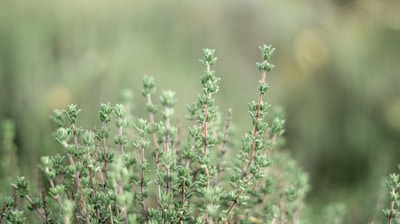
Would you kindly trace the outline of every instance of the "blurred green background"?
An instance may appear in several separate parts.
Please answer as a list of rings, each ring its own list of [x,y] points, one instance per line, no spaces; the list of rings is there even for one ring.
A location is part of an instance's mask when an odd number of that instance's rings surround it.
[[[20,173],[27,176],[35,176],[35,166],[42,154],[53,154],[61,150],[51,136],[54,127],[48,117],[53,109],[62,108],[71,103],[77,104],[83,111],[78,123],[87,128],[100,124],[97,117],[100,102],[116,103],[121,89],[132,89],[135,94],[136,117],[144,113],[143,100],[140,94],[142,77],[146,74],[155,77],[158,90],[169,89],[176,91],[179,102],[177,113],[186,114],[185,104],[195,101],[203,68],[198,60],[202,55],[202,48],[215,48],[218,61],[215,69],[222,80],[217,102],[223,111],[233,107],[233,121],[245,131],[250,125],[246,102],[256,98],[256,87],[259,76],[255,63],[261,58],[258,46],[269,43],[277,49],[271,61],[278,66],[268,78],[271,87],[266,100],[287,109],[287,148],[310,175],[312,187],[307,199],[311,213],[317,214],[323,206],[333,203],[343,203],[348,209],[346,223],[384,223],[381,209],[388,206],[383,182],[389,172],[397,172],[397,164],[400,160],[400,62],[400,0],[349,0],[213,1],[111,1],[9,1],[0,2],[0,121],[8,118],[15,121]]]

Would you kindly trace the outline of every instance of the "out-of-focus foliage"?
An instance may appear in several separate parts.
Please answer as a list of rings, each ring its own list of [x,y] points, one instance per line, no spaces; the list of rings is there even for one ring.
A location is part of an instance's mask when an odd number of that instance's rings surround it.
[[[15,136],[15,125],[13,121],[9,120],[0,121],[0,151],[1,158],[0,163],[0,186],[6,186],[10,184],[14,176],[18,175],[17,157],[16,152],[17,152],[17,148],[14,142]],[[1,194],[5,192],[0,191],[0,196],[4,196]]]
[[[192,90],[197,86],[200,64],[194,63],[203,47],[216,48],[220,59],[216,68],[222,78],[219,101],[222,108],[233,105],[233,115],[239,126],[246,130],[247,113],[246,106],[236,102],[248,102],[255,93],[250,86],[258,79],[254,61],[259,60],[254,47],[268,42],[279,49],[273,62],[279,69],[268,79],[272,86],[269,101],[282,103],[288,116],[287,138],[288,146],[311,175],[312,189],[309,195],[309,202],[316,207],[333,202],[346,204],[349,223],[379,222],[381,204],[387,202],[381,191],[381,183],[388,173],[397,171],[400,145],[400,62],[400,1],[351,0],[321,1],[316,0],[290,1],[180,1],[173,3],[151,1],[113,2],[83,1],[50,1],[40,0],[35,2],[5,1],[0,2],[0,120],[7,118],[15,120],[19,162],[22,174],[32,176],[40,155],[57,151],[56,144],[49,134],[52,130],[48,115],[55,108],[63,108],[70,103],[77,103],[83,110],[80,124],[93,124],[97,119],[90,116],[96,112],[100,102],[117,102],[121,88],[140,89],[140,78],[145,74],[155,76],[159,89],[175,89],[178,101],[191,102],[196,96]],[[185,113],[184,107],[177,108],[177,113]],[[136,96],[135,101],[140,106],[141,98]],[[145,108],[134,108],[140,114]]]

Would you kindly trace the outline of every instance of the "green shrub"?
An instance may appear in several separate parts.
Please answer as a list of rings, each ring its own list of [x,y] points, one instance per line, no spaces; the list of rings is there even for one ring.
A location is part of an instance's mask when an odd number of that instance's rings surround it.
[[[204,48],[204,58],[199,61],[206,67],[200,82],[202,86],[197,101],[187,106],[188,114],[186,118],[189,124],[187,128],[182,127],[183,116],[174,115],[175,98],[172,90],[162,92],[159,105],[154,104],[155,85],[152,77],[144,77],[142,94],[146,101],[142,108],[148,112],[148,119],[134,118],[129,103],[129,94],[125,94],[127,103],[111,106],[110,103],[100,105],[101,128],[85,129],[78,126],[77,121],[81,110],[74,104],[63,110],[56,110],[51,117],[59,127],[53,136],[65,150],[62,155],[43,156],[40,161],[40,168],[48,184],[40,191],[41,183],[35,188],[40,190],[36,194],[30,193],[31,186],[25,177],[17,177],[13,185],[14,194],[4,198],[1,207],[0,222],[13,223],[25,223],[27,219],[26,212],[33,211],[41,223],[300,223],[304,197],[308,189],[308,177],[287,154],[279,150],[283,143],[284,123],[281,110],[277,109],[271,111],[271,105],[262,99],[269,89],[265,76],[275,67],[269,61],[274,49],[265,45],[261,47],[262,59],[257,66],[262,75],[257,87],[258,99],[249,103],[251,130],[238,137],[232,127],[232,113],[229,109],[224,118],[219,111],[214,98],[218,91],[220,80],[212,69],[217,59],[214,55],[214,50]]]
[[[385,217],[387,217],[388,221],[389,224],[396,223],[396,224],[400,223],[400,176],[399,174],[391,173],[389,176],[389,180],[386,181],[386,185],[389,192],[390,199],[390,203],[389,208],[383,209],[383,214],[384,212]]]

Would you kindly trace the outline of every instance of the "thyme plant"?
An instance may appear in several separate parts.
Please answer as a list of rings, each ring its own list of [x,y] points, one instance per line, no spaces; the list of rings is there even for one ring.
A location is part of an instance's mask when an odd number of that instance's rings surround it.
[[[400,175],[398,174],[393,173],[389,175],[389,180],[386,181],[386,185],[389,192],[390,198],[390,204],[389,208],[383,209],[383,212],[388,221],[389,224],[396,224],[400,223]]]
[[[62,154],[43,156],[40,160],[40,169],[48,183],[40,192],[32,193],[29,181],[24,177],[17,177],[12,185],[14,194],[6,197],[1,204],[0,223],[27,223],[26,212],[33,211],[40,223],[245,223],[300,223],[304,197],[308,189],[308,177],[285,152],[280,151],[285,122],[282,111],[271,106],[264,98],[268,91],[267,75],[275,66],[269,62],[275,49],[270,46],[264,45],[260,47],[262,60],[256,65],[261,74],[257,87],[257,99],[248,104],[252,128],[239,137],[234,135],[231,122],[233,117],[231,109],[224,115],[218,110],[215,97],[219,89],[220,80],[213,69],[216,62],[215,51],[211,49],[203,49],[204,56],[200,61],[204,68],[197,101],[187,105],[188,114],[184,117],[189,121],[189,127],[183,128],[176,120],[183,117],[175,114],[174,107],[177,102],[173,90],[163,91],[159,99],[159,104],[154,103],[156,90],[154,78],[144,76],[142,94],[145,100],[145,109],[148,114],[145,118],[133,118],[130,103],[113,105],[109,103],[100,105],[99,119],[101,124],[99,128],[87,129],[80,127],[78,122],[81,111],[76,105],[69,105],[65,110],[56,110],[51,117],[58,127],[53,136],[65,150]]]

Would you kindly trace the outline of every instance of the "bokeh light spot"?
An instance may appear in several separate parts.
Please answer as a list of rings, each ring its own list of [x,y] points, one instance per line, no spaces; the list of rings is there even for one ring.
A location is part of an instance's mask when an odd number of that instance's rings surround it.
[[[331,53],[328,41],[325,35],[320,31],[316,29],[311,28],[307,28],[299,33],[296,37],[294,41],[294,54],[296,59],[299,66],[302,70],[303,74],[313,74],[313,71],[327,64],[331,59]]]
[[[48,107],[52,110],[57,109],[64,108],[72,102],[72,95],[70,91],[67,87],[60,85],[56,85],[47,92],[47,103]]]

